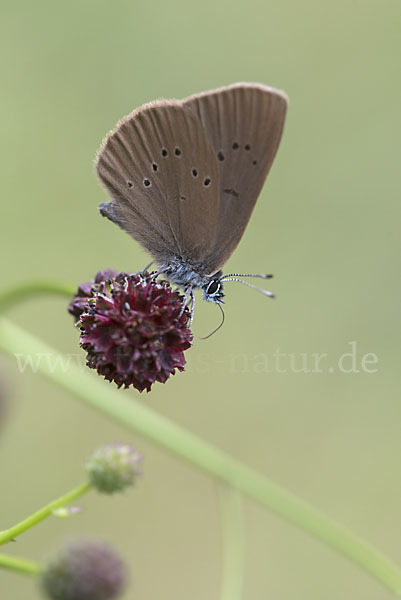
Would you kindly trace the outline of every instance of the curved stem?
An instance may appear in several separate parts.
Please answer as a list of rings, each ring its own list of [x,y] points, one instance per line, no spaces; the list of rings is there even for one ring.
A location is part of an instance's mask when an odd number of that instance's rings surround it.
[[[10,570],[16,571],[24,574],[31,575],[37,575],[41,570],[40,564],[33,561],[28,560],[10,556],[0,554],[0,568],[4,568]]]
[[[173,454],[185,460],[211,476],[231,486],[311,534],[354,562],[396,594],[401,596],[401,569],[388,558],[372,546],[341,525],[299,498],[234,458],[159,414],[134,399],[132,395],[111,388],[93,374],[81,371],[78,365],[71,363],[66,371],[60,364],[51,365],[48,361],[38,360],[37,371],[78,398],[114,420]],[[22,353],[35,356],[54,354],[54,349],[4,318],[0,322],[0,349],[13,357]]]
[[[2,311],[21,302],[26,300],[31,297],[42,295],[57,295],[69,298],[71,301],[77,288],[63,282],[43,281],[34,281],[29,283],[18,284],[8,289],[4,292],[0,294],[0,311]]]
[[[61,497],[51,502],[22,521],[10,528],[1,532],[0,533],[0,545],[5,544],[27,530],[31,528],[49,516],[57,509],[62,508],[86,493],[91,489],[91,484],[88,482],[84,482]]]
[[[244,552],[243,548],[244,544],[243,539],[243,518],[242,499],[241,495],[237,490],[225,485],[219,485],[219,491],[221,512],[223,557],[222,562],[222,583],[220,600],[241,600],[243,589],[243,566]]]

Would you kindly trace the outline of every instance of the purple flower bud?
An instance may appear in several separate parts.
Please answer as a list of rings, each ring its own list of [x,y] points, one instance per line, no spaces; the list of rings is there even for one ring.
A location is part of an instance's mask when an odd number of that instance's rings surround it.
[[[40,576],[40,584],[47,597],[53,600],[110,600],[116,597],[123,589],[126,579],[125,567],[121,559],[112,548],[102,542],[89,540],[76,540],[61,548],[56,555],[51,558],[45,566]]]
[[[87,464],[86,468],[90,483],[100,492],[109,494],[117,491],[121,491],[127,487],[133,485],[137,476],[141,473],[140,465],[142,461],[142,456],[130,445],[119,443],[105,445],[101,447],[92,455]]]
[[[184,351],[191,346],[192,334],[188,327],[189,311],[183,304],[183,297],[172,289],[167,281],[160,281],[145,272],[132,275],[121,273],[110,282],[95,284],[99,287],[89,299],[77,325],[81,331],[81,346],[87,353],[87,365],[110,381],[114,381],[118,387],[132,385],[141,392],[145,389],[149,392],[154,381],[164,383],[176,370],[183,371],[185,363]]]

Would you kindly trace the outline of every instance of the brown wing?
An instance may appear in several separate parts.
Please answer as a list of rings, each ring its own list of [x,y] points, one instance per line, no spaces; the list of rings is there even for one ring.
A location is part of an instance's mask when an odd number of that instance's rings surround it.
[[[167,262],[176,256],[195,264],[201,263],[210,253],[215,244],[219,214],[219,170],[215,153],[196,116],[180,102],[158,101],[141,107],[120,122],[115,129],[106,137],[98,154],[97,172],[113,200],[100,206],[101,213],[111,219],[141,243],[159,263]]]
[[[228,259],[238,244],[244,232],[278,148],[283,128],[288,100],[283,92],[257,84],[234,84],[234,85],[192,96],[184,100],[183,104],[191,109],[201,122],[213,147],[220,168],[220,211],[216,242],[207,262],[209,274],[216,273]]]

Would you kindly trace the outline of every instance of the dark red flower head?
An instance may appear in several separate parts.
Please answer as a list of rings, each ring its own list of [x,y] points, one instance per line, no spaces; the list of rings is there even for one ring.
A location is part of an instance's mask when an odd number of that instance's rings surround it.
[[[87,366],[95,369],[109,381],[114,381],[119,387],[132,385],[140,391],[150,391],[152,384],[156,381],[164,383],[176,370],[183,371],[185,363],[184,351],[191,346],[192,334],[188,327],[189,311],[183,305],[183,296],[172,290],[168,281],[156,280],[150,273],[143,273],[128,275],[121,273],[112,280],[102,284],[94,291],[94,287],[77,324],[81,330],[81,346],[87,353]]]
[[[83,312],[87,309],[88,298],[93,297],[94,293],[98,291],[101,288],[105,281],[114,279],[117,275],[116,271],[110,269],[106,269],[97,273],[94,279],[87,283],[81,284],[78,288],[71,302],[68,307],[68,311],[78,320]]]
[[[111,600],[117,597],[124,589],[127,578],[126,568],[120,557],[113,548],[100,541],[77,539],[70,542],[63,547],[48,560],[40,574],[40,584],[47,598],[54,600]]]

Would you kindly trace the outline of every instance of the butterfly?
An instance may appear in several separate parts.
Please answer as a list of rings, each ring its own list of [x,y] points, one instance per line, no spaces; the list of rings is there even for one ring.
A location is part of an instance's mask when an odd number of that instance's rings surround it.
[[[170,281],[185,290],[185,303],[192,298],[192,316],[194,305],[194,290],[202,289],[204,299],[221,305],[224,296],[223,283],[227,281],[239,281],[251,287],[256,287],[237,278],[241,276],[272,277],[264,274],[222,275],[222,268],[237,246],[245,230],[277,151],[282,134],[287,106],[287,97],[283,92],[260,84],[238,83],[178,100],[159,100],[145,104],[122,119],[103,141],[96,160],[97,174],[113,200],[99,205],[100,213],[126,231],[148,251],[157,265],[157,273],[167,276]],[[271,292],[257,288],[268,296],[274,296]]]

